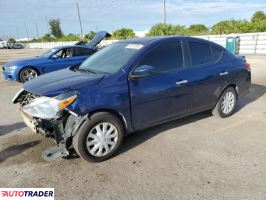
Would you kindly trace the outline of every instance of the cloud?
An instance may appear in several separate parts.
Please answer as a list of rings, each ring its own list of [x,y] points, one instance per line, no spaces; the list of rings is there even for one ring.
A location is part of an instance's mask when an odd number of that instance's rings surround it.
[[[79,1],[82,24],[85,32],[92,30],[98,30],[102,29],[111,31],[120,27],[130,27],[136,30],[147,30],[154,24],[163,21],[163,0],[77,0]],[[15,27],[17,27],[21,36],[26,34],[24,25],[24,21],[27,25],[31,36],[36,36],[36,23],[38,26],[40,34],[44,34],[47,30],[46,22],[45,18],[60,18],[63,31],[66,33],[79,33],[79,27],[75,0],[68,1],[64,0],[45,0],[41,1],[31,0],[0,0],[0,34],[16,35],[16,31]],[[240,19],[249,19],[254,12],[258,10],[266,11],[266,1],[264,0],[185,0],[166,0],[167,4],[167,21],[170,23],[188,25],[195,23],[203,23],[209,26],[221,20],[233,18]]]

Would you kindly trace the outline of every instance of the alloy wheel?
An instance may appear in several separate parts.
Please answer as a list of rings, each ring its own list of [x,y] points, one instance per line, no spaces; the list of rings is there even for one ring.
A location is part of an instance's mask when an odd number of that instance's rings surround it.
[[[233,110],[235,103],[235,94],[234,96],[233,92],[229,91],[225,93],[223,97],[223,99],[221,103],[221,109],[224,114],[228,114],[229,113]]]
[[[37,72],[33,69],[26,69],[22,72],[22,76],[21,76],[24,82],[28,81],[38,76]]]

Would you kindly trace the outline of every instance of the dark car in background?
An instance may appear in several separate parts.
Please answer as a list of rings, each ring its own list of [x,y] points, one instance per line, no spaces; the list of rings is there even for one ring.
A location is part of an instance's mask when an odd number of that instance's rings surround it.
[[[11,49],[23,49],[25,47],[21,44],[17,43],[13,44],[12,43]]]
[[[68,156],[72,146],[83,159],[94,162],[108,159],[118,150],[122,143],[124,136],[130,133],[163,123],[171,120],[207,110],[211,110],[213,114],[224,118],[232,115],[236,107],[238,99],[248,91],[251,83],[251,72],[249,64],[242,59],[234,55],[221,46],[206,40],[188,37],[153,37],[126,40],[111,44],[91,56],[78,67],[74,67],[44,75],[25,83],[13,99],[13,103],[19,103],[21,113],[26,124],[35,132],[40,133],[54,140],[59,145],[58,151],[47,151],[46,155]]]
[[[37,57],[21,59],[8,62],[3,65],[3,73],[6,80],[25,82],[43,74],[62,69],[75,65],[77,65],[81,63],[98,50],[97,45],[106,37],[110,36],[110,34],[104,31],[96,33],[95,37],[90,41],[83,45],[76,45],[56,47],[49,50],[42,55]]]

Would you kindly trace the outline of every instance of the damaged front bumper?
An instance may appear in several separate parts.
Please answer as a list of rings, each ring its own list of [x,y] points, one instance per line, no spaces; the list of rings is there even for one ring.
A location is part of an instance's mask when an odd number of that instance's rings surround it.
[[[69,150],[72,144],[72,138],[76,133],[81,124],[85,120],[86,116],[82,117],[79,117],[70,112],[65,109],[60,111],[56,117],[47,119],[43,119],[38,117],[33,116],[24,111],[24,106],[29,104],[35,99],[39,97],[34,94],[31,94],[22,90],[12,99],[13,103],[20,103],[20,107],[19,110],[24,121],[27,126],[34,132],[38,134],[41,134],[47,138],[51,139],[57,144],[57,148],[53,147],[48,149],[43,152],[43,158],[47,160],[54,159],[60,157],[65,157],[69,155]]]
[[[65,132],[64,127],[64,123],[65,125],[68,115],[69,114],[65,114],[65,116],[63,116],[57,119],[42,119],[30,116],[30,115],[25,112],[24,112],[22,108],[20,108],[20,112],[23,119],[25,123],[33,132],[42,134],[42,135],[55,141],[58,145],[65,142],[66,138],[64,138]]]
[[[56,147],[52,147],[45,149],[42,153],[42,155],[43,159],[47,160],[47,161],[69,156],[69,148],[71,144],[70,137],[66,137],[65,131],[64,128],[65,121],[67,121],[67,114],[66,116],[59,119],[53,119],[49,120],[45,119],[40,119],[33,117],[29,115],[21,109],[20,108],[21,115],[25,123],[33,132],[44,135],[47,138],[49,138],[53,140],[57,145]]]

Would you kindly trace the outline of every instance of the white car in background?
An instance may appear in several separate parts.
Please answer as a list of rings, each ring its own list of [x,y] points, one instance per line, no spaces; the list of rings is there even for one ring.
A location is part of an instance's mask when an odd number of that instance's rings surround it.
[[[0,41],[0,49],[2,49],[6,46],[5,43],[6,42]]]

